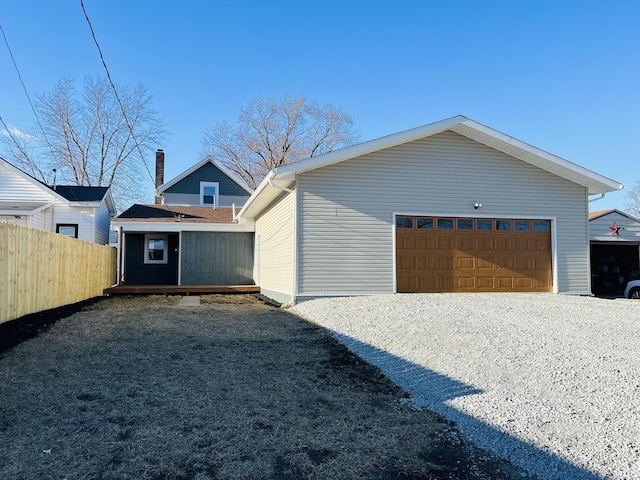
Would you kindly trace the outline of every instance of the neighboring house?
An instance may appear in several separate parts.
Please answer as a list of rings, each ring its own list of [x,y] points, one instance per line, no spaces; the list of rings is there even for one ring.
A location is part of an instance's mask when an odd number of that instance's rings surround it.
[[[289,304],[314,297],[408,292],[458,292],[503,291],[590,294],[588,215],[588,197],[622,189],[621,184],[461,116],[452,118],[283,166],[271,171],[238,214],[241,219],[255,222],[255,280],[264,295]]]
[[[0,220],[58,233],[94,243],[109,244],[109,219],[117,213],[108,187],[64,186],[48,186],[14,166],[0,157]]]
[[[237,221],[235,215],[253,191],[234,178],[232,174],[211,158],[206,158],[164,185],[164,152],[159,149],[156,155],[156,186],[159,196],[155,205],[133,205],[112,221],[112,227],[117,233],[119,253],[119,285],[253,285],[254,221]]]
[[[614,209],[589,213],[589,234],[591,249],[591,264],[592,292],[596,295],[612,296],[623,294],[627,281],[640,279],[640,220],[618,210]]]

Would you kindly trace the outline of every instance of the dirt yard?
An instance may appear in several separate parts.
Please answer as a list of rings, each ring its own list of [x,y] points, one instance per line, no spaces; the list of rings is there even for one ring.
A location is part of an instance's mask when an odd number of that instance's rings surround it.
[[[324,330],[282,309],[271,307],[250,296],[213,296],[203,296],[198,307],[177,307],[180,297],[118,297],[101,300],[56,323],[36,337],[4,350],[0,358],[0,478],[23,479],[284,479],[288,478],[331,479],[521,479],[521,471],[462,442],[454,426],[429,411],[415,411],[403,402],[404,393],[375,368],[353,356]]]

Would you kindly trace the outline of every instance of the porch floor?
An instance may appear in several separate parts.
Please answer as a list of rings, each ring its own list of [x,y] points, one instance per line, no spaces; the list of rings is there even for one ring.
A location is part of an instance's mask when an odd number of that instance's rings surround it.
[[[181,285],[117,285],[117,286],[105,289],[103,294],[108,295],[133,294],[162,294],[167,295],[174,294],[189,295],[193,294],[197,295],[202,294],[235,294],[260,293],[260,287],[255,285],[208,285],[204,286],[200,285],[195,285],[191,286]]]

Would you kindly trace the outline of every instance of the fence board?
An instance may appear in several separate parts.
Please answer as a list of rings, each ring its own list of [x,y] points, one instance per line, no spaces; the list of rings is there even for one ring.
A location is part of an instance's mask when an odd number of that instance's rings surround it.
[[[102,295],[104,290],[116,282],[116,248],[91,243],[44,231],[4,222],[0,222],[0,323],[12,320],[28,314],[59,307]]]

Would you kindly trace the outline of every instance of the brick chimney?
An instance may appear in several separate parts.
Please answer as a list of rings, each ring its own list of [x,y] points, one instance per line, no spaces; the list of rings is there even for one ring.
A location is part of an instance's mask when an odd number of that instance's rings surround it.
[[[156,171],[155,186],[156,190],[164,184],[164,152],[162,149],[158,149],[156,153]],[[155,204],[161,204],[161,197],[156,194],[155,199]]]

